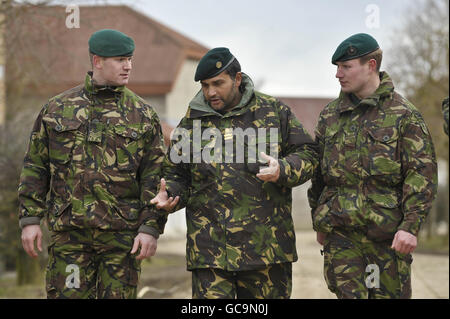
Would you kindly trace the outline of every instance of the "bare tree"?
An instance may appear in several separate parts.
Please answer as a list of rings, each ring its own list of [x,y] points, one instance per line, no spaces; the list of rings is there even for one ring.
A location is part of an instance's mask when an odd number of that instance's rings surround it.
[[[403,26],[393,32],[392,41],[393,45],[389,53],[395,55],[395,61],[388,67],[393,76],[398,77],[400,81],[397,85],[404,91],[407,96],[415,96],[427,81],[435,84],[431,95],[439,94],[439,97],[443,96],[448,93],[448,82],[442,81],[448,79],[449,57],[449,0],[417,0],[411,3],[411,4],[403,22]]]
[[[398,30],[394,30],[392,37],[392,46],[387,52],[393,61],[388,69],[398,88],[403,92],[410,101],[420,109],[430,130],[438,158],[447,162],[447,171],[448,173],[449,141],[443,130],[443,118],[441,110],[442,100],[449,95],[449,0],[417,0],[412,2],[402,26]],[[438,211],[434,211],[428,220],[441,219],[448,223],[448,179],[447,186],[440,188],[434,208],[441,207]],[[432,233],[432,223],[428,221],[428,234]]]
[[[17,281],[18,285],[36,283],[41,279],[40,262],[43,262],[42,258],[34,260],[27,256],[22,248],[18,223],[18,205],[17,190],[19,177],[29,135],[29,129],[32,124],[32,120],[35,116],[31,109],[26,112],[23,112],[12,120],[6,122],[0,128],[0,248],[1,254],[0,258],[4,260],[9,268],[15,265],[17,272]]]

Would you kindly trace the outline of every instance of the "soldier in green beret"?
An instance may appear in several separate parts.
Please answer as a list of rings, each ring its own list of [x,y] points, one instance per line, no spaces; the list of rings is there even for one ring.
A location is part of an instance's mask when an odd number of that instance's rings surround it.
[[[330,290],[340,298],[411,298],[411,254],[417,246],[417,238],[421,226],[430,210],[437,188],[437,168],[434,148],[430,134],[422,116],[416,107],[395,91],[392,80],[386,72],[380,72],[382,53],[376,40],[369,35],[361,33],[351,36],[339,45],[332,58],[332,63],[337,65],[336,77],[341,85],[341,91],[339,97],[327,105],[321,113],[315,133],[321,156],[308,193],[314,229],[317,233],[317,240],[323,246],[325,279]]]
[[[186,114],[175,131],[164,166],[160,191],[152,202],[159,207],[169,211],[186,207],[187,233],[187,269],[192,271],[192,298],[290,298],[292,284],[292,264],[297,258],[294,226],[291,214],[292,199],[291,192],[292,188],[309,180],[317,163],[317,156],[315,143],[288,107],[277,99],[254,90],[253,82],[249,76],[242,72],[238,61],[227,48],[216,48],[209,51],[199,62],[194,81],[200,81],[201,89],[189,104]],[[262,164],[256,160],[256,145],[260,153]]]
[[[156,113],[144,100],[125,87],[129,80],[132,67],[131,59],[135,48],[133,40],[122,32],[106,29],[95,32],[89,40],[89,52],[93,70],[87,73],[84,83],[52,98],[44,105],[35,122],[25,157],[18,190],[20,206],[19,216],[23,248],[32,257],[37,257],[35,246],[42,252],[42,234],[40,223],[44,216],[51,233],[51,241],[48,248],[49,257],[46,278],[47,298],[135,298],[141,260],[155,253],[157,239],[165,222],[149,202],[156,194],[164,152],[160,122]]]

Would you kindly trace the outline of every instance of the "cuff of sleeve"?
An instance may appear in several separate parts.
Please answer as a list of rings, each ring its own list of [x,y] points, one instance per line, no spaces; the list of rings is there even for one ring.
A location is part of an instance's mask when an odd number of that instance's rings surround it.
[[[185,189],[184,191],[180,188],[171,183],[167,182],[166,187],[166,192],[167,190],[168,197],[172,197],[175,199],[178,195],[180,198],[178,203],[169,213],[174,212],[179,210],[186,206],[186,199],[189,197],[187,192]]]
[[[399,226],[397,230],[402,230],[410,233],[417,237],[420,229],[420,223],[416,221],[415,222],[409,221],[403,221]]]
[[[182,197],[183,196],[181,188],[177,187],[178,186],[174,183],[168,182],[166,180],[166,191],[169,197],[174,197],[178,196]]]
[[[143,233],[149,234],[157,239],[159,238],[159,231],[154,228],[150,226],[145,225],[141,225],[138,230],[138,232]]]
[[[287,183],[289,175],[290,175],[290,166],[285,160],[279,159],[278,158],[278,162],[280,167],[280,174],[277,183],[282,184],[282,185]]]
[[[40,225],[40,222],[41,218],[39,217],[24,217],[19,220],[19,226],[22,230],[25,226],[32,225]]]

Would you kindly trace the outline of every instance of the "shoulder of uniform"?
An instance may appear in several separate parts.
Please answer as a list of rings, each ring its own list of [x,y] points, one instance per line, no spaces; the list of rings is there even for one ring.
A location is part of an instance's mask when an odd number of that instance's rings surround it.
[[[255,96],[259,105],[263,105],[268,104],[276,106],[281,109],[288,110],[289,110],[289,107],[283,102],[279,99],[275,97],[256,91],[255,92]]]
[[[425,134],[430,134],[422,114],[415,105],[401,95],[394,91],[389,107],[389,113],[393,114],[400,117],[400,123],[399,121],[401,127],[406,127],[409,123],[414,123],[420,126]]]
[[[44,107],[46,110],[46,112],[50,113],[59,109],[67,103],[72,103],[78,100],[83,99],[82,94],[83,96],[83,85],[79,85],[75,87],[74,87],[63,92],[49,99]]]
[[[388,106],[393,110],[393,112],[397,113],[401,115],[405,118],[408,118],[412,116],[417,116],[422,119],[422,116],[420,112],[416,106],[411,102],[401,95],[394,91],[393,94],[391,101]]]
[[[158,116],[156,112],[152,106],[144,99],[138,95],[127,88],[124,88],[125,101],[127,101],[124,103],[129,103],[131,104],[144,116],[150,119],[158,118]]]
[[[320,117],[327,117],[332,114],[336,113],[339,104],[341,99],[339,98],[338,98],[334,100],[325,105],[321,112],[320,113]]]
[[[127,99],[130,99],[137,103],[142,104],[147,104],[147,102],[141,97],[137,94],[132,91],[126,87],[123,89],[123,93]]]
[[[81,84],[77,86],[69,89],[59,94],[52,98],[61,98],[59,99],[65,98],[69,98],[78,97],[83,90],[84,86],[85,85]]]
[[[281,101],[279,99],[275,97],[258,91],[254,91],[254,93],[257,99],[262,100],[269,102],[276,103]]]
[[[258,91],[254,91],[255,96],[260,99],[270,100],[274,100],[277,98],[274,98],[274,97],[263,93]]]
[[[338,113],[338,107],[340,103],[341,99],[337,98],[324,106],[319,115],[318,121],[316,127],[315,136],[321,136],[320,132],[322,132],[327,126],[331,125],[336,122],[335,116],[340,113]]]
[[[323,110],[332,111],[334,111],[338,106],[341,100],[341,98],[337,98],[333,100],[326,105],[325,106]]]
[[[399,94],[395,92],[394,93],[394,100],[399,103],[398,104],[403,106],[404,108],[410,112],[414,113],[419,112],[419,111],[415,105],[411,102]]]

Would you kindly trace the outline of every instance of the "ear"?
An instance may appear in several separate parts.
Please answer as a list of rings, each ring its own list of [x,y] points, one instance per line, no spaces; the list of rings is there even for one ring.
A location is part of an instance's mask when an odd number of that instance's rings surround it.
[[[96,69],[102,69],[103,64],[103,60],[100,56],[94,55],[93,56],[93,68]]]
[[[237,72],[236,74],[235,81],[236,87],[239,87],[242,81],[242,72]]]
[[[378,71],[377,70],[377,63],[375,59],[371,59],[368,61],[369,67],[369,69],[374,72]]]

